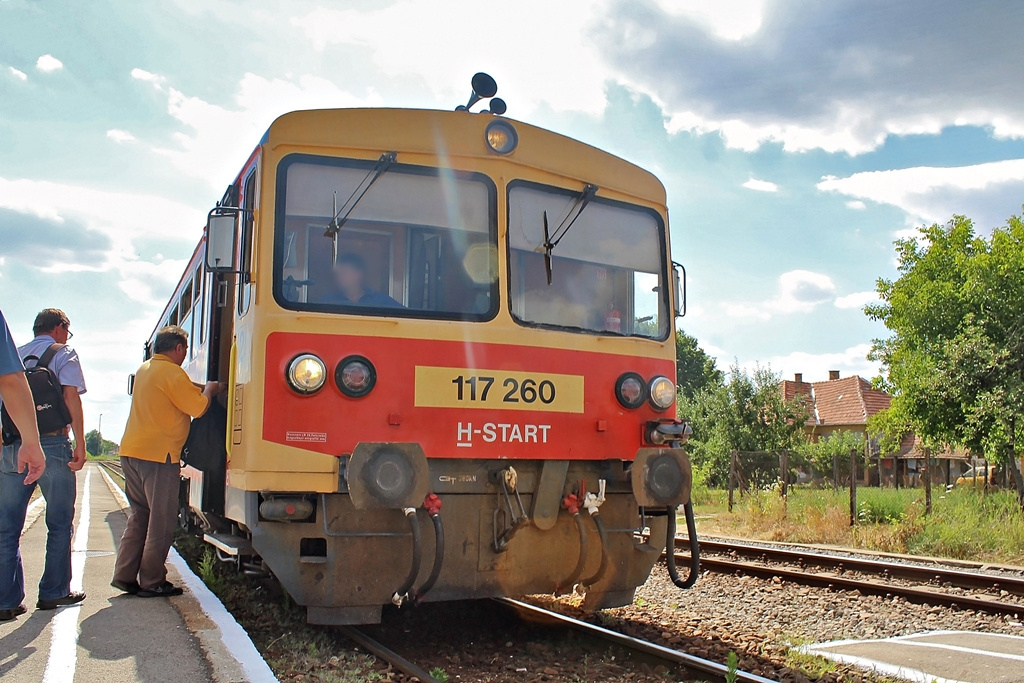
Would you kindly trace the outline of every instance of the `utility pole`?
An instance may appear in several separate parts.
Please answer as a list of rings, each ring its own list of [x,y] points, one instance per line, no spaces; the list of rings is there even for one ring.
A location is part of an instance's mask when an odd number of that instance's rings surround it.
[[[103,416],[101,412],[99,415],[98,436],[99,434],[99,451],[98,455],[103,455],[103,448],[102,425],[102,418]]]

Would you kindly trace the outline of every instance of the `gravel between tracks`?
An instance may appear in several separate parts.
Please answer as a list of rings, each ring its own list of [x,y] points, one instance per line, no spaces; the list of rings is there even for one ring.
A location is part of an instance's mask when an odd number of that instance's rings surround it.
[[[635,605],[606,611],[599,619],[628,634],[653,639],[701,657],[722,661],[730,648],[741,654],[741,666],[761,675],[797,681],[807,680],[805,676],[793,670],[788,648],[799,644],[853,638],[880,638],[940,629],[960,629],[1024,635],[1024,630],[1019,619],[910,603],[902,599],[862,595],[855,591],[836,591],[806,587],[783,581],[705,573],[693,589],[681,592],[668,580],[664,566],[656,566],[649,580],[638,590]],[[861,677],[852,669],[840,667],[838,671],[824,675],[822,680],[856,680]],[[755,655],[766,658],[776,665],[773,669],[759,668]]]

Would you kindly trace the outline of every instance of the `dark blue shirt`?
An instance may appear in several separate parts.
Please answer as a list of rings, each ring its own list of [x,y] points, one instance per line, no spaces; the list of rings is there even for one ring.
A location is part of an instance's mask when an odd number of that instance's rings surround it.
[[[24,367],[12,338],[7,324],[2,312],[0,310],[0,375],[4,375],[13,373],[23,371]]]
[[[382,308],[404,308],[400,303],[391,297],[383,293],[370,289],[366,289],[362,297],[356,302],[352,301],[340,291],[333,292],[322,299],[320,303],[339,305],[352,305]]]

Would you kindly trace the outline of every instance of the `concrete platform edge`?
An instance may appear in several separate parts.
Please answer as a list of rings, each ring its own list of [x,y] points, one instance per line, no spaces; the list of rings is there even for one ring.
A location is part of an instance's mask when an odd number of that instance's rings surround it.
[[[177,551],[172,547],[168,560],[171,565],[179,574],[188,591],[183,596],[172,601],[192,630],[205,655],[215,681],[219,683],[278,683],[278,679],[264,660],[248,635],[219,600],[191,569]],[[103,467],[98,466],[104,480],[123,510],[128,507],[127,498]],[[199,612],[209,624],[205,628],[189,615]]]

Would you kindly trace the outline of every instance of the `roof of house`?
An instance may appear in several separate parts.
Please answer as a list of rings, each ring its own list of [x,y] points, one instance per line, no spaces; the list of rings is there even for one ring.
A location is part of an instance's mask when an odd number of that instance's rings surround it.
[[[868,381],[858,376],[812,383],[784,380],[782,388],[786,400],[804,396],[812,417],[806,422],[810,426],[846,426],[865,425],[870,417],[888,408],[892,399],[886,392],[873,388]]]

